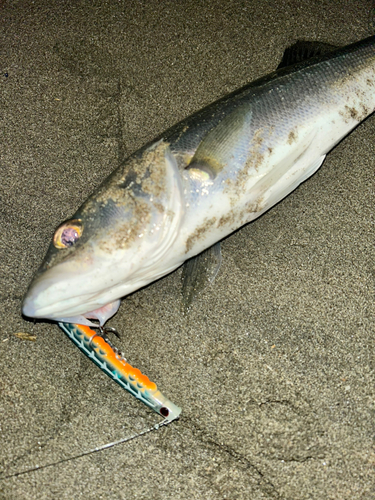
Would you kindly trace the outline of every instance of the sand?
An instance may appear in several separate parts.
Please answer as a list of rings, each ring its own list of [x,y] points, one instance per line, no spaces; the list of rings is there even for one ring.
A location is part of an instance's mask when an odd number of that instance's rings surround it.
[[[188,315],[181,314],[181,269],[127,298],[110,324],[123,334],[118,344],[130,362],[154,380],[163,393],[184,410],[179,421],[110,449],[78,458],[74,457],[108,442],[130,436],[159,422],[160,418],[115,384],[75,347],[55,323],[27,321],[20,312],[22,298],[45,253],[55,227],[74,212],[87,196],[125,157],[171,125],[214,100],[275,69],[286,46],[299,39],[317,40],[341,46],[373,34],[369,1],[217,1],[5,1],[0,1],[1,93],[0,157],[2,173],[0,220],[1,313],[0,318],[0,499],[228,499],[349,500],[374,498],[374,302],[373,261],[374,151],[375,121],[371,116],[329,154],[320,171],[271,211],[222,242],[223,262],[215,283],[197,297]],[[18,338],[20,331],[35,336],[35,341]]]

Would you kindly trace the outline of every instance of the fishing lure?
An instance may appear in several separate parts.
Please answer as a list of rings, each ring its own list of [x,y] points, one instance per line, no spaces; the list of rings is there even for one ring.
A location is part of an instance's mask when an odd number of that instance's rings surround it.
[[[12,478],[32,472],[40,470],[102,451],[140,437],[170,423],[179,417],[181,409],[170,401],[158,390],[157,385],[138,369],[131,366],[107,337],[107,332],[118,333],[112,328],[99,328],[99,332],[94,331],[90,327],[78,324],[59,322],[60,327],[83,353],[84,353],[108,375],[120,385],[138,399],[164,418],[161,422],[138,432],[104,444],[70,457],[60,459],[57,461],[30,467],[2,477],[2,479]]]
[[[163,425],[169,423],[178,418],[181,412],[181,408],[177,406],[169,400],[161,393],[156,384],[152,381],[138,369],[131,366],[117,349],[112,344],[106,336],[106,331],[113,331],[113,329],[101,329],[97,332],[87,326],[76,324],[59,322],[59,326],[83,353],[85,354],[109,376],[123,388],[129,392],[139,400],[164,418]]]

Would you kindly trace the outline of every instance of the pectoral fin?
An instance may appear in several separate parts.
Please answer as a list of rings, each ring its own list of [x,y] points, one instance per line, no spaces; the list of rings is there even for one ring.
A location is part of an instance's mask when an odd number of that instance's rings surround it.
[[[245,161],[248,154],[248,149],[251,137],[251,127],[250,127],[252,115],[251,111],[246,110],[242,107],[239,107],[226,117],[211,131],[207,135],[200,144],[190,163],[186,168],[190,173],[196,177],[202,177],[202,180],[212,180],[227,166],[229,162],[233,165],[237,163],[241,164]]]

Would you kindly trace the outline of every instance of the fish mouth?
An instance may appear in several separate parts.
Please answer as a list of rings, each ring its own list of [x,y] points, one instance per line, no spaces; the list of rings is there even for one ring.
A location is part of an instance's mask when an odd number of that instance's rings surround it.
[[[40,319],[49,319],[55,321],[67,323],[75,323],[90,326],[103,326],[108,319],[116,313],[120,305],[120,298],[114,301],[103,305],[97,302],[91,302],[74,307],[67,308],[68,303],[75,299],[71,298],[56,304],[42,307],[38,309],[35,307],[35,303],[32,296],[26,296],[22,306],[22,312],[24,316]],[[92,323],[91,319],[99,321],[99,323]]]
[[[86,297],[80,296],[70,297],[57,303],[56,302],[41,306],[37,306],[37,297],[33,294],[27,294],[22,305],[22,312],[25,316],[33,318],[45,318],[58,320],[61,316],[81,314],[85,314],[101,306],[100,304],[91,302],[91,301],[85,302],[75,306],[77,298],[83,299]]]
[[[42,319],[71,323],[76,323],[91,326],[98,326],[88,319],[98,320],[101,326],[112,316],[117,312],[120,302],[118,295],[115,295],[114,289],[103,289],[89,293],[74,293],[74,289],[78,288],[72,285],[64,287],[64,291],[60,289],[53,279],[43,280],[37,279],[28,290],[22,304],[22,314],[27,317],[31,318]]]

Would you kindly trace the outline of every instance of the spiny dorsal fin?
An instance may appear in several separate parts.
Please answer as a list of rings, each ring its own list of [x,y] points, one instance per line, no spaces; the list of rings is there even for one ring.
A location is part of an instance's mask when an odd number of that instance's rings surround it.
[[[337,49],[338,47],[333,45],[321,42],[301,41],[296,42],[285,50],[281,61],[277,69],[283,68],[300,62],[305,61],[311,58],[324,55]]]

